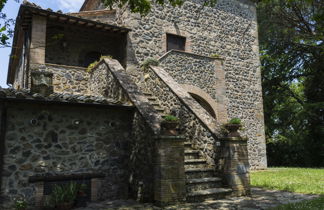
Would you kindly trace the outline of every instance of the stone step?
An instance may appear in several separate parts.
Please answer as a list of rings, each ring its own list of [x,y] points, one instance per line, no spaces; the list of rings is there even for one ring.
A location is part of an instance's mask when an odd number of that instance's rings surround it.
[[[192,159],[199,159],[200,155],[199,150],[193,150],[185,149],[184,153],[185,155],[185,160]]]
[[[154,106],[159,106],[160,108],[160,104],[156,101],[152,102],[154,101],[150,101],[150,104]]]
[[[209,189],[201,190],[192,192],[187,194],[187,202],[201,202],[206,200],[217,199],[221,199],[231,194],[232,190],[233,189],[225,188],[211,188]]]
[[[191,179],[204,178],[213,177],[214,175],[214,169],[212,168],[192,168],[186,169],[185,167],[185,173],[186,179]]]
[[[207,159],[185,159],[185,168],[203,168],[208,166],[206,160]]]
[[[185,144],[183,145],[190,147],[192,146],[192,143],[187,141],[183,143]]]
[[[150,101],[157,101],[157,98],[154,96],[149,96],[146,98]]]
[[[163,109],[165,108],[157,107],[156,108],[154,107],[157,112],[160,113],[164,113],[165,110]]]
[[[144,92],[142,93],[146,96],[153,96],[153,94],[148,92]]]
[[[222,186],[222,179],[218,177],[210,177],[206,178],[190,179],[186,180],[186,189],[187,193],[190,193],[196,191],[203,190],[211,188],[217,188]]]

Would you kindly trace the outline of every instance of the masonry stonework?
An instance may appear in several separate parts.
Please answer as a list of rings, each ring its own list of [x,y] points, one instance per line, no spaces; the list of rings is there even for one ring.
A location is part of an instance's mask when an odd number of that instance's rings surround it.
[[[224,58],[223,67],[225,74],[226,97],[228,101],[227,108],[228,118],[238,117],[242,119],[246,128],[244,135],[248,135],[249,141],[248,143],[250,162],[252,169],[262,169],[267,167],[266,155],[262,98],[260,64],[258,50],[257,21],[255,5],[251,1],[227,0],[219,0],[217,4],[214,8],[206,7],[202,7],[200,1],[187,1],[180,7],[173,8],[169,5],[159,6],[154,6],[149,14],[143,17],[139,15],[130,13],[128,10],[117,11],[117,18],[124,25],[133,30],[129,33],[128,54],[128,65],[142,63],[147,58],[158,58],[166,53],[163,38],[167,32],[179,35],[185,36],[190,46],[190,51],[198,55],[209,56],[215,55]],[[207,78],[206,75],[202,74],[191,81],[197,82],[205,80],[205,86],[210,85],[209,80],[214,78]],[[170,66],[175,66],[179,64],[177,69],[181,69],[182,65],[177,58],[172,61],[168,61]],[[189,77],[184,77],[184,80],[189,79]]]
[[[127,169],[129,154],[129,149],[131,121],[131,111],[123,111],[119,110],[96,108],[88,108],[64,106],[52,106],[20,104],[11,104],[7,112],[7,124],[6,136],[2,183],[2,190],[8,198],[13,198],[18,195],[25,195],[29,202],[35,202],[34,197],[36,185],[29,183],[29,178],[32,176],[66,175],[88,173],[96,173],[101,172],[107,177],[101,184],[99,188],[99,198],[104,199],[109,197],[122,198],[127,198],[128,189],[127,184],[129,173]]]

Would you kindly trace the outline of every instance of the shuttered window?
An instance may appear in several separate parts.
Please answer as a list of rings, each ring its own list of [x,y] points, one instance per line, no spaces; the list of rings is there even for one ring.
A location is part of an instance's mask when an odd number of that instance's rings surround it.
[[[167,34],[167,51],[169,51],[173,49],[178,50],[185,51],[185,47],[186,39],[185,37],[171,34]]]

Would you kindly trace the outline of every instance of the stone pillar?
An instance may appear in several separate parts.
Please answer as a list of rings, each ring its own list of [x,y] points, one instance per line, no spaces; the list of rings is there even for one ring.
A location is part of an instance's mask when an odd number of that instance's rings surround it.
[[[43,16],[40,16],[34,15],[32,19],[32,30],[31,35],[30,56],[30,63],[31,65],[36,64],[45,64],[45,57],[46,37],[46,32],[47,18]]]
[[[47,96],[53,93],[54,88],[53,87],[53,73],[44,71],[39,71],[35,70],[31,72],[31,92],[34,93],[38,93],[44,96]]]
[[[216,111],[217,109],[216,117],[217,115],[217,121],[222,124],[222,123],[226,123],[228,118],[227,109],[227,100],[226,93],[225,76],[225,72],[223,66],[223,62],[225,62],[221,59],[217,59],[214,61],[215,67],[216,81],[215,86],[216,98],[215,100],[217,104]]]
[[[156,204],[161,206],[185,201],[186,194],[185,189],[185,183],[184,160],[184,142],[185,138],[181,136],[158,136],[155,141],[154,173],[154,200]]]
[[[240,137],[229,137],[221,139],[221,146],[220,163],[219,163],[221,171],[228,186],[232,188],[233,192],[233,195],[237,196],[250,195],[250,186],[249,165],[247,144],[247,140]]]

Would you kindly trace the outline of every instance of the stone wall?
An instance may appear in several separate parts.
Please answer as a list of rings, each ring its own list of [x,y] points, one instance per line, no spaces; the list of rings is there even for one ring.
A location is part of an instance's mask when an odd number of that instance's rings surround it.
[[[135,112],[132,129],[132,137],[133,141],[130,143],[132,149],[129,162],[130,176],[129,185],[130,183],[130,196],[134,199],[138,201],[145,202],[152,202],[154,194],[153,195],[154,187],[153,185],[154,179],[153,163],[155,154],[154,153],[154,143],[155,143],[153,138],[154,134],[151,129],[149,125],[145,121],[145,119],[141,116],[139,112]]]
[[[104,173],[106,177],[101,185],[99,190],[101,199],[112,199],[127,198],[129,170],[128,168],[129,162],[131,135],[131,127],[133,112],[131,109],[104,107],[105,108],[87,107],[78,107],[70,105],[56,105],[16,104],[9,105],[6,124],[4,164],[2,178],[2,187],[1,192],[10,200],[19,195],[25,195],[30,202],[34,202],[35,190],[35,185],[28,182],[29,176],[42,175],[64,175],[86,173]]]
[[[110,10],[104,9],[102,10],[87,11],[83,11],[76,13],[69,13],[69,15],[70,15],[82,18],[89,19],[94,21],[103,22],[101,23],[115,24],[116,15],[116,11],[114,10]]]
[[[125,64],[126,50],[126,35],[110,31],[93,30],[78,26],[65,25],[52,21],[47,21],[46,42],[46,55],[45,62],[50,63],[74,66],[79,66],[86,67],[85,62],[88,53],[94,52],[105,56],[109,55],[118,60],[124,65]]]
[[[261,169],[267,167],[264,128],[264,123],[261,84],[256,12],[255,6],[249,0],[219,0],[217,4],[214,8],[206,7],[202,7],[198,0],[187,1],[180,7],[174,8],[168,5],[160,6],[154,6],[148,15],[142,17],[137,14],[133,14],[126,10],[121,10],[117,11],[118,19],[123,21],[121,24],[133,30],[129,33],[128,54],[128,63],[132,63],[136,65],[143,62],[148,57],[158,58],[166,52],[166,33],[176,34],[186,37],[187,42],[186,47],[186,51],[206,56],[210,56],[216,54],[225,59],[224,62],[226,96],[228,100],[227,111],[229,118],[237,117],[241,118],[245,125],[246,129],[243,135],[247,135],[249,139],[248,143],[250,163],[253,169]],[[177,59],[173,62],[177,63]]]
[[[131,103],[129,98],[119,83],[108,69],[106,63],[102,62],[92,69],[90,78],[89,83],[89,88],[91,93],[95,95],[98,95],[113,99],[124,103]]]
[[[179,51],[171,51],[166,55],[160,58],[160,66],[166,70],[179,84],[187,84],[192,85],[198,87],[206,92],[216,101],[217,96],[215,88],[216,83],[217,79],[216,74],[216,65],[215,58],[186,53]]]
[[[89,94],[88,87],[88,83],[90,75],[86,70],[85,68],[79,67],[69,66],[50,64],[45,64],[45,70],[50,72],[53,73],[53,80],[54,92],[57,92],[62,93],[60,92],[75,94]],[[39,66],[38,69],[40,69],[44,68],[44,67]]]

